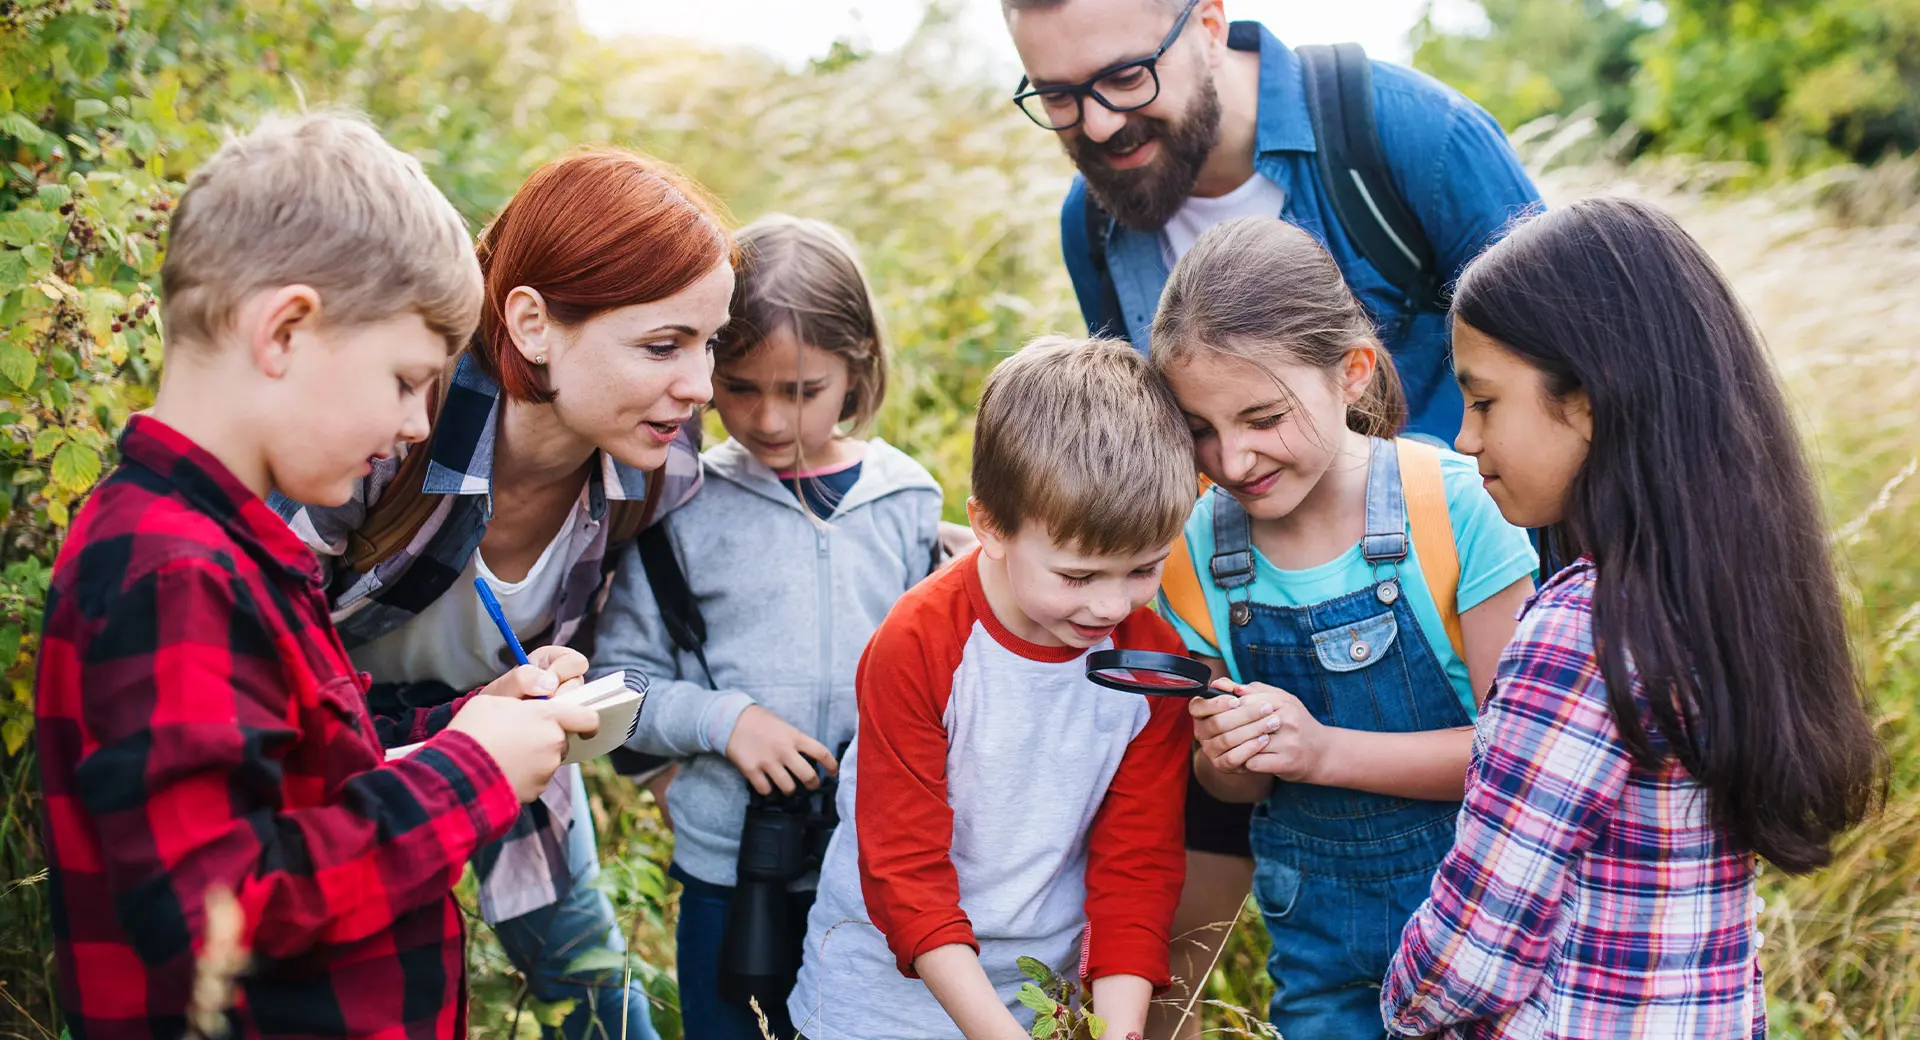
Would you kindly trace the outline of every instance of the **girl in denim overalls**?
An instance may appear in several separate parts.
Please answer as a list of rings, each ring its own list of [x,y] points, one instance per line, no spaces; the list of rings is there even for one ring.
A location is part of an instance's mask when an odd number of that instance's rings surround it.
[[[1206,605],[1200,616],[1172,614],[1194,654],[1212,662],[1219,696],[1195,700],[1196,776],[1206,793],[1224,802],[1256,802],[1251,821],[1254,893],[1272,936],[1270,1020],[1291,1040],[1346,1040],[1383,1035],[1378,986],[1404,923],[1426,896],[1435,866],[1451,845],[1471,744],[1476,690],[1484,690],[1531,584],[1536,557],[1526,534],[1500,517],[1470,461],[1427,445],[1390,440],[1405,419],[1405,404],[1390,360],[1330,256],[1305,232],[1278,221],[1248,218],[1210,230],[1174,268],[1153,329],[1153,364],[1175,392],[1194,432],[1197,465],[1213,485],[1196,506],[1167,578],[1191,566]],[[1409,523],[1409,491],[1427,495],[1421,507],[1438,520]]]

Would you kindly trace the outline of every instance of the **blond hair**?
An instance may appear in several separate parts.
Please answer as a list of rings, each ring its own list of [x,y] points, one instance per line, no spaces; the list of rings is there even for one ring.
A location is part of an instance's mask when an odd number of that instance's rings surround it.
[[[231,327],[239,303],[256,292],[301,283],[320,293],[323,320],[331,325],[363,324],[415,313],[453,349],[466,341],[479,320],[483,285],[471,238],[458,213],[425,174],[418,160],[394,148],[363,118],[337,111],[266,119],[247,134],[230,139],[191,178],[172,222],[162,274],[161,311],[169,342],[209,346]]]
[[[1169,367],[1201,354],[1234,357],[1253,362],[1295,363],[1331,371],[1355,345],[1378,342],[1372,321],[1347,285],[1335,260],[1306,231],[1274,218],[1245,217],[1223,222],[1204,233],[1174,267],[1163,290],[1151,331],[1153,369],[1163,376]],[[1371,436],[1394,437],[1406,422],[1408,409],[1398,375],[1387,350],[1379,349],[1373,378],[1361,399],[1347,408],[1348,428]]]
[[[1054,336],[1037,339],[990,372],[979,403],[973,447],[972,494],[997,532],[1013,536],[1029,523],[1043,529],[1057,543],[1089,555],[1124,555],[1170,544],[1181,531],[1198,495],[1191,436],[1173,397],[1128,342],[1109,339],[1081,340]]]
[[[766,339],[784,326],[800,343],[843,357],[849,366],[850,387],[839,418],[856,437],[869,427],[884,401],[887,376],[887,352],[877,308],[854,243],[842,230],[823,221],[772,213],[753,222],[738,232],[739,266],[728,324],[715,341],[715,363],[718,368],[743,359],[763,346]]]

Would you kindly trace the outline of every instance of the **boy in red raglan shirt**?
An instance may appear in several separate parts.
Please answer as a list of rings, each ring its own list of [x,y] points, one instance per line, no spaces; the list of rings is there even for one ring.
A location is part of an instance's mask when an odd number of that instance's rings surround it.
[[[1099,687],[1086,678],[1085,654],[1108,646],[1183,653],[1174,631],[1150,610],[1163,563],[1197,496],[1190,435],[1175,403],[1125,342],[1045,339],[1002,362],[987,380],[977,412],[969,515],[982,546],[901,598],[870,642],[858,673],[859,730],[840,772],[840,826],[825,857],[790,1014],[808,1040],[1008,1040],[1026,1036],[1033,1014],[1014,999],[1023,979],[1015,960],[1026,955],[1091,980],[1094,1010],[1108,1022],[1106,1040],[1138,1034],[1154,990],[1167,984],[1169,928],[1184,876],[1183,804],[1192,731],[1184,698],[1149,698]]]
[[[221,148],[193,177],[173,221],[161,285],[167,360],[154,408],[130,421],[120,441],[122,460],[79,512],[54,568],[39,657],[35,707],[61,1007],[74,1040],[180,1037],[187,1032],[197,958],[207,943],[209,890],[226,889],[239,907],[241,944],[252,952],[230,1000],[214,999],[232,1037],[458,1038],[466,1035],[463,923],[451,893],[474,849],[502,835],[558,768],[568,733],[594,729],[594,711],[521,698],[554,691],[587,669],[579,653],[549,646],[478,695],[395,719],[368,716],[364,676],[354,671],[330,622],[317,559],[263,500],[272,489],[320,505],[345,502],[376,456],[427,436],[426,398],[451,348],[473,332],[481,300],[480,272],[461,219],[419,168],[362,121],[337,114],[271,121]],[[386,764],[382,747],[422,741],[411,756]]]

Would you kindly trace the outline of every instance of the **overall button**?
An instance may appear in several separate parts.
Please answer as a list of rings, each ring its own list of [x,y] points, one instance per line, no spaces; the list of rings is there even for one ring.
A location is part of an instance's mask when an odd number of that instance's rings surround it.
[[[1370,647],[1364,642],[1355,641],[1351,646],[1350,654],[1355,661],[1363,661],[1367,660],[1371,653]]]
[[[1390,606],[1396,602],[1400,596],[1400,590],[1397,582],[1387,581],[1379,584],[1376,588],[1376,597],[1382,604]]]
[[[1229,615],[1231,623],[1236,626],[1245,626],[1251,621],[1251,609],[1249,604],[1243,601],[1236,601],[1230,605]]]

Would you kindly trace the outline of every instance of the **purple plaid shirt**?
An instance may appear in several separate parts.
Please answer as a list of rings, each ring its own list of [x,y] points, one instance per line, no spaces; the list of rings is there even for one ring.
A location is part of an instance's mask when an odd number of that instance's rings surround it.
[[[1745,1038],[1766,1036],[1764,996],[1757,956],[1755,856],[1710,819],[1706,792],[1669,753],[1650,771],[1633,762],[1618,735],[1593,641],[1594,564],[1584,557],[1554,578],[1530,601],[1500,663],[1495,691],[1480,716],[1466,794],[1453,848],[1439,866],[1430,897],[1410,919],[1384,982],[1381,1010],[1392,1034],[1473,1038]],[[1645,695],[1636,682],[1635,699],[1647,719]]]

